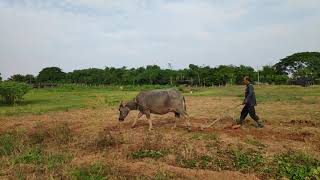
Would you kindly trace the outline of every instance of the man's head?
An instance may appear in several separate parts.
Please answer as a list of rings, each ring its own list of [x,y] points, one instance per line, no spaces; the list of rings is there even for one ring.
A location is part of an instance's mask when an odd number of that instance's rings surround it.
[[[119,117],[119,121],[124,121],[124,120],[127,116],[129,114],[130,110],[128,107],[125,107],[127,106],[122,103],[124,102],[121,102],[119,108],[119,113],[120,111]]]
[[[247,85],[251,83],[251,80],[249,76],[245,76],[243,79],[244,84]]]

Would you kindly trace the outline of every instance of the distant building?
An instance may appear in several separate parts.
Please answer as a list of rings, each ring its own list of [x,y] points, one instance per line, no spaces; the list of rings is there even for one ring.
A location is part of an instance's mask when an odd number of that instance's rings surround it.
[[[290,79],[288,82],[288,84],[293,85],[299,85],[305,87],[307,87],[314,84],[313,79],[308,77],[299,77],[301,78],[294,79]]]

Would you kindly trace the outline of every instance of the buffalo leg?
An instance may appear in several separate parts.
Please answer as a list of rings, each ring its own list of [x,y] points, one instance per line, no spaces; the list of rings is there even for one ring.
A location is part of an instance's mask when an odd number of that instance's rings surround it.
[[[177,121],[180,117],[180,114],[175,112],[175,116],[173,129],[175,129],[177,125]]]
[[[191,130],[191,124],[189,116],[185,113],[182,113],[182,115],[185,120],[188,130]]]
[[[149,111],[145,113],[149,123],[149,131],[153,130],[152,119],[150,117],[150,111]]]
[[[137,122],[137,120],[143,116],[143,113],[141,112],[139,112],[138,116],[135,120],[134,118],[134,121],[131,127],[134,128]]]

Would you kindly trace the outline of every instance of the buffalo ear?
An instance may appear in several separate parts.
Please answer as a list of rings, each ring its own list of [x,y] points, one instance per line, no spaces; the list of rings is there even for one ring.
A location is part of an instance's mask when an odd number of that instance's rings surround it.
[[[123,101],[120,101],[120,106],[118,107],[123,107]]]

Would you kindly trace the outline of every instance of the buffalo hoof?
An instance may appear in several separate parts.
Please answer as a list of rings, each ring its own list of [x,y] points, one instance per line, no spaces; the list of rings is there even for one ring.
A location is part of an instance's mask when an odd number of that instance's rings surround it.
[[[200,127],[201,132],[202,131],[206,128],[202,125]]]

